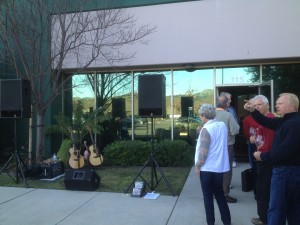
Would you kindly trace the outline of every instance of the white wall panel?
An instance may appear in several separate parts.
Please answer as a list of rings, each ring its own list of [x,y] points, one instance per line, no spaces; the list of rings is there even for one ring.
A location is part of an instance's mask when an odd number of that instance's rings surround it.
[[[136,52],[135,58],[129,63],[122,63],[114,66],[127,66],[175,64],[222,61],[283,58],[296,57],[300,57],[300,0],[295,0],[205,0],[199,1],[132,8],[128,9],[131,13],[137,17],[140,24],[150,24],[158,26],[156,32],[149,37],[150,43],[146,45],[137,44],[121,48],[123,51]],[[66,60],[64,64],[64,68],[71,68],[76,67],[76,63],[71,60]],[[106,63],[100,60],[91,67],[107,67]]]

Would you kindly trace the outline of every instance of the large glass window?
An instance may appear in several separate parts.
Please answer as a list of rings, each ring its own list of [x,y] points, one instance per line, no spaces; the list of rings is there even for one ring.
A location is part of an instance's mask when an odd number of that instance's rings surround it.
[[[92,83],[88,80],[90,79],[93,80],[93,75],[89,74],[80,74],[82,75],[77,75],[73,76],[72,82],[73,90],[73,107],[80,103],[83,107],[83,112],[88,112],[95,107],[95,97]]]
[[[216,84],[219,85],[239,85],[250,84],[256,82],[258,83],[260,79],[259,78],[259,66],[255,66],[251,67],[246,67],[226,68],[217,68],[216,71]],[[258,70],[258,77],[256,77],[257,73],[256,73]],[[257,79],[252,79],[255,78]]]
[[[116,128],[118,135],[125,133],[127,139],[133,135],[135,138],[151,136],[151,118],[144,116],[140,117],[138,109],[139,109],[138,100],[139,95],[138,90],[138,76],[154,74],[163,74],[165,78],[165,113],[164,117],[154,117],[153,121],[154,135],[159,138],[171,138],[173,132],[173,138],[188,137],[194,134],[196,129],[200,122],[197,112],[200,105],[204,103],[214,104],[214,68],[200,69],[190,72],[184,70],[168,71],[134,72],[134,85],[132,85],[132,73],[100,73],[86,74],[74,76],[73,83],[73,103],[82,102],[84,112],[89,112],[101,109],[101,113],[115,123],[119,123],[119,129]],[[244,68],[229,68],[224,69],[217,69],[217,78],[227,82],[235,82],[234,74],[245,74],[239,77],[240,81],[242,76],[249,83],[249,73],[247,74]],[[132,96],[132,86],[134,88]],[[172,127],[174,128],[172,133]]]
[[[123,138],[131,139],[132,135],[135,139],[150,138],[151,134],[151,117],[143,116],[139,116],[139,76],[161,74],[165,77],[165,116],[154,116],[153,121],[153,126],[155,138],[161,139],[166,138],[171,139],[173,134],[173,139],[192,138],[191,140],[197,136],[196,129],[200,122],[197,112],[202,103],[207,103],[214,104],[214,97],[215,85],[221,90],[230,90],[238,100],[240,95],[251,94],[256,94],[258,89],[253,89],[251,84],[258,85],[265,81],[274,80],[275,99],[280,92],[292,92],[300,96],[300,64],[285,64],[281,65],[271,65],[224,68],[217,68],[215,71],[213,68],[201,69],[190,72],[183,70],[151,71],[143,72],[103,73],[95,73],[77,75],[73,77],[73,106],[80,102],[83,108],[83,112],[86,113],[97,110],[109,121],[110,126],[114,126],[112,139]],[[214,73],[216,73],[216,79],[214,82]],[[150,93],[150,99],[153,94],[157,93]],[[262,74],[260,74],[260,68],[262,68]],[[158,85],[149,83],[148,85]]]
[[[264,81],[273,80],[274,82],[274,93],[275,101],[276,99],[280,93],[286,92],[290,92],[296,94],[299,98],[300,96],[300,64],[284,64],[280,65],[264,65],[262,68],[262,76]]]
[[[197,134],[196,130],[201,122],[197,112],[201,104],[205,103],[214,104],[214,78],[213,80],[214,70],[212,69],[200,69],[192,72],[188,72],[183,70],[178,71],[174,71],[174,134],[174,138],[183,137],[185,136],[192,139],[192,140],[196,139]]]
[[[106,142],[110,143],[117,139],[129,139],[130,135],[129,130],[131,130],[131,107],[132,103],[131,96],[131,86],[132,82],[131,73],[95,73],[78,75],[77,75],[72,78],[73,92],[73,123],[76,122],[80,123],[80,120],[90,119],[94,117],[101,117],[100,121],[102,129],[99,129],[101,140],[100,139],[101,144],[108,144]],[[81,116],[81,119],[76,117]]]

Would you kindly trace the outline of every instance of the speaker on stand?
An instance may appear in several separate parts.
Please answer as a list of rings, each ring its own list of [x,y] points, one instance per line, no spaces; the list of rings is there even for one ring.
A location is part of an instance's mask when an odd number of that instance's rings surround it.
[[[29,80],[13,79],[9,79],[5,80],[1,80],[0,85],[0,109],[1,117],[4,118],[30,118],[31,116],[31,91],[30,84]]]
[[[171,192],[175,197],[175,193],[160,167],[155,159],[154,154],[154,142],[153,119],[155,117],[165,117],[165,79],[164,75],[160,74],[156,74],[152,75],[141,75],[138,77],[139,105],[139,117],[151,117],[151,150],[150,155],[148,160],[140,171],[133,180],[126,190],[125,193],[133,186],[137,178],[140,177],[144,180],[146,185],[150,188],[151,191],[154,191],[159,184],[162,179],[163,179]],[[151,178],[150,185],[141,174],[147,166],[151,166]],[[157,172],[157,168],[162,176],[158,180]]]
[[[181,99],[181,117],[192,117],[193,115],[193,110],[192,113],[190,109],[192,106],[192,111],[194,107],[194,100],[193,96],[182,96]]]
[[[129,124],[125,119],[126,115],[125,104],[125,98],[116,98],[112,99],[112,117],[114,120],[116,124],[117,128],[117,134],[120,139],[125,140],[129,138],[128,128]]]
[[[187,117],[187,131],[188,137],[190,134],[190,117],[193,117],[194,111],[193,113],[194,105],[194,100],[193,96],[182,96],[181,99],[181,117]]]
[[[9,79],[5,80],[0,80],[0,114],[1,118],[14,118],[14,147],[15,151],[14,152],[4,166],[0,171],[0,174],[9,167],[11,162],[15,160],[16,174],[15,180],[10,176],[17,184],[19,181],[19,175],[21,174],[26,187],[28,187],[27,181],[25,177],[25,172],[28,173],[28,169],[23,161],[20,156],[17,145],[17,133],[16,122],[17,118],[31,118],[31,92],[30,83],[28,80],[14,79]]]
[[[125,107],[125,98],[116,98],[112,99],[112,117],[115,118],[121,118],[121,119],[125,118],[126,114]]]
[[[138,96],[139,116],[142,117],[165,117],[166,111],[166,107],[165,84],[165,76],[161,74],[155,74],[151,75],[140,75],[138,78],[138,90],[139,98]]]

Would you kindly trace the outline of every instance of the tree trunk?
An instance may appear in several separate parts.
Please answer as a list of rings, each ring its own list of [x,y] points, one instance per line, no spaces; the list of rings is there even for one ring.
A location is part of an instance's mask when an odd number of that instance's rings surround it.
[[[39,112],[37,112],[36,119],[37,125],[36,136],[37,134],[36,145],[36,162],[39,163],[43,161],[44,151],[44,116],[45,112],[43,111]]]

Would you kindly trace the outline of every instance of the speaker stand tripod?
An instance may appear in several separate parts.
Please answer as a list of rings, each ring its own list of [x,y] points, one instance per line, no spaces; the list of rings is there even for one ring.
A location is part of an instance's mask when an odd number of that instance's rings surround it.
[[[15,169],[16,176],[15,174],[15,179],[8,173],[7,173],[12,180],[16,182],[14,183],[19,183],[19,172],[20,172],[26,188],[28,187],[28,184],[26,179],[25,178],[24,171],[23,169],[24,167],[27,172],[28,170],[25,164],[21,158],[19,152],[17,148],[17,144],[16,123],[16,114],[14,117],[14,154],[12,154],[8,161],[7,161],[2,169],[1,168],[0,175],[1,175],[4,170],[7,169],[11,162],[15,159],[15,163],[16,171]]]
[[[129,190],[134,184],[138,177],[141,177],[142,179],[145,183],[150,189],[153,192],[163,178],[165,182],[174,197],[175,195],[175,193],[172,188],[170,184],[164,174],[162,170],[159,166],[157,162],[154,157],[154,148],[153,129],[153,116],[151,113],[151,149],[150,156],[148,160],[144,165],[143,167],[133,180],[124,193],[126,194]],[[142,173],[147,166],[151,166],[151,185],[146,181],[142,175]],[[159,171],[161,175],[160,179],[158,179],[156,168],[158,168]]]

